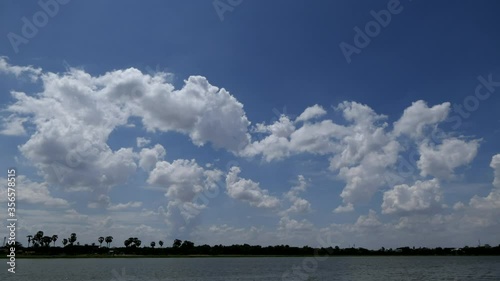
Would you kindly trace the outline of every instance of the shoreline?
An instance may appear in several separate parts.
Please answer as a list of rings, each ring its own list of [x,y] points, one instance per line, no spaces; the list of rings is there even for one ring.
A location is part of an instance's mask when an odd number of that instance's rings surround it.
[[[315,255],[113,255],[69,255],[65,256],[59,255],[20,255],[15,257],[18,259],[85,259],[89,258],[100,259],[106,259],[121,258],[125,259],[132,258],[267,258],[265,257],[274,258],[286,258],[315,257]],[[327,257],[331,258],[354,257],[490,257],[499,257],[500,255],[333,255]],[[9,259],[5,256],[2,256],[3,259]]]

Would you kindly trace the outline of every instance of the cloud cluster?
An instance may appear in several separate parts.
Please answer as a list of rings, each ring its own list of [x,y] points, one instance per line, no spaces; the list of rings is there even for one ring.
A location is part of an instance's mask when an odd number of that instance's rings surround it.
[[[246,202],[251,205],[260,208],[277,208],[280,204],[279,199],[271,195],[269,195],[269,191],[265,189],[261,189],[258,183],[251,180],[239,177],[241,170],[239,167],[233,166],[228,173],[226,178],[226,182],[227,194],[232,198],[240,200]]]
[[[188,135],[195,146],[210,143],[216,148],[223,148],[236,154],[247,157],[262,155],[267,162],[305,153],[330,156],[330,170],[346,183],[340,195],[346,205],[338,211],[350,210],[355,203],[368,200],[380,189],[395,184],[387,179],[396,175],[395,166],[404,151],[413,146],[417,146],[420,157],[417,164],[422,177],[432,176],[441,179],[453,179],[455,169],[471,162],[477,153],[479,141],[445,136],[441,143],[433,143],[428,134],[449,116],[450,104],[445,103],[429,107],[422,101],[414,102],[391,127],[386,121],[388,116],[379,114],[367,105],[354,102],[342,102],[335,109],[346,121],[341,124],[325,118],[327,111],[319,105],[308,107],[295,121],[284,115],[272,124],[257,123],[251,132],[265,135],[264,139],[252,141],[248,128],[250,124],[243,109],[243,105],[225,90],[211,85],[205,77],[190,76],[179,90],[167,81],[165,73],[145,74],[134,68],[112,71],[99,76],[93,76],[83,70],[73,69],[61,74],[47,72],[31,67],[19,67],[10,65],[1,57],[0,69],[5,72],[17,75],[29,74],[42,82],[42,91],[34,95],[18,92],[11,92],[15,102],[7,107],[9,126],[3,129],[4,134],[25,133],[25,126],[33,125],[29,140],[20,146],[21,153],[36,166],[48,182],[72,189],[107,188],[125,183],[129,176],[134,174],[138,166],[145,170],[152,170],[165,155],[163,147],[146,148],[150,141],[139,137],[136,144],[143,149],[137,154],[132,148],[111,149],[107,142],[112,132],[118,127],[127,125],[131,117],[138,117],[147,131],[174,131]],[[259,186],[250,180],[234,179],[229,185],[229,196],[243,198],[262,206],[276,206],[276,200],[260,202],[256,198],[261,196]],[[162,167],[184,169],[193,163],[176,162],[174,166]],[[227,178],[235,178],[233,170]],[[192,195],[193,191],[177,191]],[[176,187],[168,191],[172,195]]]
[[[327,112],[317,105],[308,108],[295,120],[290,120],[288,116],[283,116],[273,124],[258,123],[255,130],[268,135],[261,140],[253,141],[240,154],[248,157],[260,155],[267,161],[279,160],[296,154],[305,153],[330,156],[330,170],[337,173],[338,178],[346,182],[340,195],[346,205],[337,207],[334,212],[345,212],[354,210],[354,204],[370,200],[375,192],[387,187],[392,188],[397,184],[410,183],[417,191],[421,187],[412,182],[413,177],[407,179],[402,176],[398,166],[405,154],[415,150],[419,158],[417,163],[408,163],[419,170],[423,181],[428,175],[441,179],[452,180],[456,169],[468,164],[475,158],[479,145],[479,140],[467,140],[442,133],[437,141],[433,134],[440,123],[446,120],[450,110],[450,103],[444,103],[430,107],[423,101],[417,101],[405,110],[400,118],[390,126],[387,122],[388,117],[377,113],[369,106],[354,102],[341,102],[334,110],[341,114],[345,122],[336,123],[329,119],[321,120]],[[400,185],[394,193],[402,191]]]
[[[453,214],[446,214],[442,186],[460,178],[460,169],[472,163],[478,152],[481,141],[443,132],[440,126],[449,116],[450,102],[429,106],[423,101],[415,101],[390,123],[389,116],[378,113],[367,105],[350,101],[341,102],[330,113],[318,104],[307,108],[296,119],[282,114],[276,122],[251,125],[241,103],[227,91],[211,85],[204,76],[190,76],[179,90],[170,83],[166,73],[145,73],[133,68],[112,71],[99,75],[92,75],[80,69],[71,69],[64,73],[54,73],[30,66],[12,66],[2,57],[0,61],[0,72],[40,85],[37,93],[10,92],[14,101],[2,110],[0,135],[23,135],[27,140],[18,146],[21,153],[35,167],[45,182],[34,182],[23,176],[18,178],[23,187],[18,198],[21,202],[55,208],[65,208],[62,221],[80,220],[88,227],[122,229],[127,219],[133,217],[135,231],[162,232],[158,229],[142,222],[137,217],[164,220],[172,233],[192,233],[201,237],[203,232],[193,224],[200,212],[209,207],[209,201],[199,195],[219,193],[220,181],[225,179],[225,193],[231,198],[277,215],[278,239],[317,231],[336,233],[346,241],[359,234],[369,241],[367,234],[375,233],[390,236],[436,231],[451,234],[460,230],[474,233],[474,229],[497,228],[500,211],[500,155],[495,155],[489,164],[494,171],[493,190],[484,197],[476,195],[467,202],[456,202]],[[301,154],[320,155],[329,159],[325,169],[345,183],[340,193],[343,203],[339,207],[332,206],[334,213],[352,212],[357,203],[369,201],[376,192],[382,192],[381,214],[371,210],[350,224],[334,224],[320,230],[303,217],[312,211],[312,206],[304,194],[308,188],[308,182],[303,175],[298,176],[297,184],[281,197],[274,196],[270,187],[263,188],[260,183],[240,176],[242,169],[233,166],[226,174],[211,165],[201,165],[194,159],[167,159],[167,149],[145,137],[137,137],[135,146],[114,148],[108,141],[119,128],[136,125],[136,119],[148,133],[175,132],[186,135],[195,146],[210,145],[217,149],[223,149],[238,157],[260,157],[268,162],[281,160]],[[146,173],[146,183],[165,192],[164,205],[155,211],[144,211],[135,217],[132,212],[147,204],[133,200],[113,203],[107,193],[113,186],[122,186],[137,173]],[[58,185],[62,191],[92,190],[96,198],[86,206],[109,211],[109,216],[101,216],[93,223],[88,216],[70,208],[73,204],[51,192]],[[246,237],[257,240],[256,235],[272,235],[257,228],[250,229],[225,225],[212,226],[207,230],[216,237],[232,234],[239,235],[251,231]],[[401,172],[401,162],[415,170],[409,176]],[[396,220],[388,222],[380,215],[387,215]],[[334,120],[328,113],[340,116]]]
[[[138,157],[144,160],[139,164],[151,169],[151,159],[145,159],[146,155],[138,155],[130,148],[111,149],[107,142],[111,134],[116,128],[127,125],[131,117],[139,118],[148,131],[174,131],[188,135],[194,144],[199,146],[210,142],[215,148],[222,148],[235,152],[248,143],[250,138],[247,128],[250,123],[247,119],[242,104],[226,91],[211,85],[206,78],[199,76],[189,77],[181,89],[177,89],[165,80],[165,74],[161,73],[150,75],[133,68],[112,71],[99,76],[93,76],[83,70],[72,69],[64,73],[45,72],[31,67],[21,67],[9,65],[5,58],[0,58],[0,71],[21,76],[27,74],[42,83],[42,90],[34,95],[12,91],[15,102],[4,109],[9,114],[4,121],[10,123],[2,130],[3,134],[24,134],[27,127],[31,128],[29,140],[20,146],[21,153],[38,168],[48,183],[57,184],[70,189],[92,189],[98,187],[106,188],[122,184],[136,171]],[[139,139],[139,145],[146,145],[146,141]]]

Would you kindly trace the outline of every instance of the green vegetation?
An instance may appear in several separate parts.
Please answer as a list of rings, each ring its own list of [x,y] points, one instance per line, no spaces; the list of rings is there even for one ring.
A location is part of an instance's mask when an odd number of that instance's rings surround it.
[[[43,231],[39,231],[34,235],[27,235],[28,247],[23,247],[22,243],[16,242],[16,252],[18,257],[42,258],[49,257],[172,257],[187,256],[196,257],[219,256],[310,256],[318,255],[323,256],[355,256],[359,255],[368,256],[425,255],[500,255],[500,245],[493,247],[487,244],[483,246],[456,248],[427,248],[403,247],[395,249],[385,249],[373,250],[352,247],[348,248],[331,247],[313,248],[308,246],[300,247],[293,247],[286,245],[269,246],[265,247],[257,245],[252,246],[247,244],[226,246],[222,245],[202,245],[196,246],[192,241],[175,239],[170,247],[163,247],[164,241],[158,241],[159,248],[155,248],[157,244],[154,240],[142,247],[142,241],[136,237],[130,237],[124,241],[124,247],[111,247],[113,236],[99,237],[95,240],[100,244],[84,245],[79,245],[76,234],[72,233],[69,238],[64,238],[61,242],[64,247],[57,247],[55,243],[58,239],[58,235],[45,236]],[[10,246],[6,246],[3,250],[7,250]],[[106,241],[106,246],[101,245]]]

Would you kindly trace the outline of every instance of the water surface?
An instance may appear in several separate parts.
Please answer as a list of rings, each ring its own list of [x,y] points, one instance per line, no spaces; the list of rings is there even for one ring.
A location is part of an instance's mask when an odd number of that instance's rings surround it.
[[[217,281],[238,280],[376,280],[384,281],[409,280],[500,280],[500,257],[333,257],[323,258],[319,261],[313,258],[295,257],[271,258],[254,257],[250,258],[128,258],[98,259],[21,259],[17,261],[16,274],[7,273],[7,265],[0,274],[0,280],[45,281],[59,281],[63,280],[82,281],[130,281],[134,280],[153,281],[175,280],[188,281],[211,280]]]

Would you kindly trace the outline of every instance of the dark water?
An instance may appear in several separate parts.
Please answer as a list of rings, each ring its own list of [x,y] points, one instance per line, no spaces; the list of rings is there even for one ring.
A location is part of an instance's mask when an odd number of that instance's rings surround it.
[[[406,280],[500,280],[500,257],[348,257],[310,258],[288,258],[169,258],[163,259],[136,258],[114,259],[26,259],[18,260],[15,274],[8,273],[5,263],[0,274],[0,280],[45,281],[59,281],[63,280],[86,281],[90,280],[101,281],[125,281],[140,280],[149,281],[172,280],[194,281],[203,280],[318,280],[379,280],[383,281]]]

